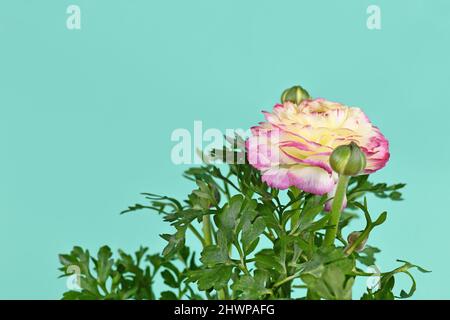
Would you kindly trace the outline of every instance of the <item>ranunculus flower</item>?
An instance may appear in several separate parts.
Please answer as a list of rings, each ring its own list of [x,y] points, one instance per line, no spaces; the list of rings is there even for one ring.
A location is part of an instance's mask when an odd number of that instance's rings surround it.
[[[272,113],[264,112],[266,121],[257,126],[252,128],[252,135],[246,142],[249,163],[261,171],[263,180],[270,186],[280,189],[286,189],[293,186],[310,193],[321,195],[327,193],[333,194],[334,188],[337,181],[337,175],[329,165],[329,156],[336,147],[354,142],[359,146],[366,156],[367,162],[366,169],[360,174],[367,174],[372,173],[384,167],[389,158],[389,146],[388,142],[379,129],[372,124],[360,108],[350,107],[323,99],[312,100],[303,100],[299,105],[289,102],[275,105]]]

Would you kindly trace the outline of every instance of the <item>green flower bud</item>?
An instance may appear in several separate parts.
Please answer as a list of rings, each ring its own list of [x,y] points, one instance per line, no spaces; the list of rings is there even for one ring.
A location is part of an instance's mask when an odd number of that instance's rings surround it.
[[[297,105],[301,103],[301,101],[306,99],[310,99],[310,96],[308,92],[300,86],[294,86],[290,88],[285,90],[284,91],[281,96],[281,102],[284,103],[288,101],[297,104]]]
[[[361,234],[361,232],[357,231],[353,231],[355,232],[350,233],[347,238],[348,243],[348,247],[351,247]],[[366,238],[356,247],[354,251],[359,252],[363,250],[367,241],[367,238]]]
[[[353,176],[357,175],[365,169],[366,165],[366,159],[365,155],[361,150],[356,143],[352,142],[348,145],[343,145],[336,148],[332,153],[330,157],[330,164],[333,170],[339,174],[349,176]]]

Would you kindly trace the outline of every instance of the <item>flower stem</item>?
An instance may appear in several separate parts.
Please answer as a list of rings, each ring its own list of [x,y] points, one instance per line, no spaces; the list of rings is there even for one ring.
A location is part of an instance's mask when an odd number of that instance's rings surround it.
[[[329,227],[326,232],[323,245],[326,246],[332,246],[336,237],[341,214],[341,210],[344,199],[346,194],[348,182],[350,177],[345,175],[340,175],[339,178],[334,198],[332,204],[328,225]]]

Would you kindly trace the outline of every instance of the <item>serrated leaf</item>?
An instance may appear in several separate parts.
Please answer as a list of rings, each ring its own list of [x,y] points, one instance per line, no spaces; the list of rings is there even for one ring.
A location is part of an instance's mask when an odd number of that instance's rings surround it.
[[[231,199],[218,214],[214,217],[216,224],[218,227],[220,232],[224,235],[224,239],[229,243],[231,243],[233,239],[235,229],[238,223],[238,218],[240,214],[243,202],[243,197],[240,195],[234,195]]]
[[[244,300],[255,300],[263,298],[266,295],[271,293],[270,289],[266,288],[266,282],[268,278],[268,273],[262,270],[256,270],[253,277],[248,275],[244,275],[239,278],[231,287],[234,291],[240,291],[241,293],[239,299]]]
[[[179,250],[184,246],[185,242],[185,229],[181,229],[183,230],[178,230],[175,234],[169,235],[171,234],[164,234],[160,236],[165,240],[169,242],[168,243],[162,252],[164,256],[169,256],[173,254]]]
[[[302,280],[308,287],[311,290],[320,296],[325,299],[340,300],[346,300],[351,299],[351,292],[354,280],[354,277],[349,276],[356,265],[353,258],[345,255],[341,249],[335,248],[324,248],[316,252],[310,260],[302,265],[303,270],[300,276]]]
[[[342,268],[335,264],[332,264],[325,267],[321,274],[320,279],[311,274],[305,274],[301,277],[303,281],[307,284],[308,288],[320,296],[325,299],[336,300],[351,300],[352,296],[352,289],[354,281],[354,277],[348,277]]]
[[[248,221],[243,225],[241,241],[244,249],[244,252],[249,253],[252,245],[259,237],[262,234],[266,227],[264,219],[262,217],[258,217],[252,222]]]
[[[205,291],[211,289],[219,290],[226,286],[231,277],[232,273],[233,266],[222,265],[218,265],[211,268],[201,269],[189,272],[189,281],[193,282],[197,282],[199,290]]]
[[[161,272],[161,275],[164,280],[164,283],[169,286],[173,288],[178,288],[178,285],[177,280],[176,280],[174,275],[168,270],[165,270]]]
[[[104,246],[99,249],[97,257],[96,266],[97,276],[98,282],[102,285],[104,285],[107,279],[110,275],[111,270],[114,263],[114,259],[111,259],[112,255],[112,253],[109,247],[108,246]]]
[[[274,270],[276,272],[280,274],[284,273],[284,267],[281,261],[280,262],[280,257],[276,255],[274,251],[271,249],[263,249],[255,255],[255,264],[257,269],[261,269],[270,271]]]
[[[212,245],[204,248],[202,252],[201,257],[200,259],[202,263],[208,266],[213,266],[217,264],[224,264],[229,262],[230,260],[227,248],[220,247],[216,245]]]

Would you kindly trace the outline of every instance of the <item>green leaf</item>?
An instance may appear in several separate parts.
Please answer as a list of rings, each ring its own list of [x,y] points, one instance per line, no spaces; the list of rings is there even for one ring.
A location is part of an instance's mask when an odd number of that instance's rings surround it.
[[[241,293],[239,299],[244,300],[253,300],[260,299],[267,295],[271,293],[270,289],[266,288],[266,282],[268,278],[268,273],[262,270],[256,270],[253,277],[248,275],[244,275],[239,278],[231,287],[234,291],[240,291]]]
[[[170,291],[165,291],[161,292],[161,295],[160,300],[178,300],[178,298],[176,294]]]
[[[189,247],[185,246],[181,248],[179,252],[181,260],[186,264],[188,263],[189,255],[190,257],[190,252]]]
[[[402,200],[402,194],[399,192],[396,191],[392,192],[389,196],[390,199],[396,201]]]
[[[273,249],[263,249],[255,255],[255,264],[257,269],[261,269],[265,270],[272,271],[272,270],[280,274],[284,273],[284,266],[280,260],[280,257],[276,255]]]
[[[178,284],[177,280],[176,280],[174,275],[168,270],[165,270],[161,272],[161,276],[163,277],[164,281],[164,283],[173,288],[178,288],[179,285]]]
[[[334,265],[329,265],[322,273],[321,278],[316,278],[312,275],[306,274],[302,276],[302,279],[312,291],[321,296],[322,298],[332,300],[352,300],[352,289],[354,281],[354,277],[347,277],[345,273],[338,267]]]
[[[341,249],[331,248],[322,248],[315,252],[310,260],[302,264],[303,273],[306,274],[306,273],[311,274],[319,278],[326,265],[333,263],[336,263],[342,261],[352,261],[346,259],[346,257]],[[351,265],[347,268],[351,270]]]
[[[402,272],[404,270],[412,269],[410,268],[415,268],[421,272],[424,273],[431,273],[431,271],[426,269],[422,267],[411,263],[405,260],[403,260],[397,259],[398,262],[401,262],[405,264],[403,265],[405,266],[401,267]]]
[[[74,247],[70,254],[66,254],[60,255],[60,262],[64,265],[60,270],[64,272],[64,277],[70,266],[72,271],[77,269],[73,266],[79,267],[80,292],[72,291],[68,291],[63,295],[63,299],[74,299],[78,300],[87,299],[150,299],[154,299],[152,288],[152,284],[153,280],[151,276],[149,267],[143,269],[139,265],[143,259],[147,249],[141,247],[135,254],[135,259],[130,255],[119,250],[119,257],[114,260],[110,247],[104,246],[98,250],[97,259],[91,258],[88,251],[78,247]],[[92,261],[94,266],[92,271],[89,262]]]
[[[64,293],[63,294],[62,300],[97,300],[98,298],[99,297],[91,293],[85,291],[81,292],[73,291],[68,291]]]
[[[352,293],[352,288],[354,281],[354,277],[350,276],[355,266],[354,258],[345,256],[341,249],[327,248],[325,249],[321,249],[315,253],[311,260],[307,262],[303,265],[303,270],[300,276],[302,280],[308,287],[308,288],[321,297],[325,299],[338,300],[346,300],[351,299]]]
[[[200,180],[196,180],[196,183],[199,188],[193,191],[189,196],[189,203],[192,208],[203,211],[207,211],[211,206],[215,206],[219,203],[220,199],[220,195],[217,191],[216,184],[209,180],[207,182]]]
[[[159,213],[167,213],[167,209],[170,209],[172,211],[177,211],[182,210],[182,206],[180,202],[173,198],[164,196],[160,196],[155,194],[149,193],[143,193],[143,194],[147,200],[150,200],[150,205],[145,205],[137,204],[130,206],[125,210],[122,211],[121,214],[147,209],[153,210]]]
[[[257,217],[253,222],[249,221],[248,221],[243,225],[241,241],[243,246],[244,250],[247,254],[250,253],[252,245],[259,237],[262,234],[266,227],[265,222],[263,217]]]
[[[380,287],[377,291],[373,292],[370,290],[365,294],[363,295],[362,299],[369,300],[394,300],[395,298],[393,291],[395,283],[395,275],[399,273],[404,273],[411,279],[412,283],[410,288],[408,292],[402,289],[398,298],[403,299],[408,298],[412,296],[416,290],[416,283],[414,278],[409,271],[410,269],[415,268],[421,272],[426,273],[431,272],[421,267],[404,260],[396,260],[401,263],[402,261],[403,265],[391,271],[384,274],[381,278],[380,283]]]
[[[398,191],[406,186],[406,184],[401,183],[390,185],[385,184],[387,183],[379,183],[375,184],[368,181],[368,175],[364,175],[362,176],[352,177],[349,183],[349,190],[347,196],[351,207],[351,200],[353,200],[363,196],[368,193],[372,193],[376,196],[380,198],[388,198],[394,201],[398,201],[403,200],[401,192]]]
[[[192,282],[197,282],[199,290],[205,291],[211,289],[219,290],[225,287],[230,279],[231,278],[233,266],[222,265],[218,265],[211,268],[201,269],[189,272],[188,280]]]
[[[407,292],[403,290],[401,290],[400,294],[400,298],[402,299],[406,299],[412,297],[416,290],[416,282],[414,278],[410,272],[406,271],[404,273],[408,275],[410,278],[412,282],[411,288],[410,288],[409,292]]]
[[[97,276],[98,282],[102,285],[104,285],[107,279],[110,275],[111,270],[114,263],[114,259],[111,259],[112,255],[112,253],[109,247],[108,246],[104,246],[99,249],[97,257],[96,266]]]
[[[306,230],[313,225],[315,217],[321,212],[323,211],[324,205],[325,204],[318,204],[320,205],[315,205],[310,207],[302,212],[298,221],[297,225],[295,229],[297,229],[297,232],[302,232]],[[329,217],[325,217],[324,221],[328,221]]]
[[[380,289],[373,293],[371,289],[367,289],[367,291],[361,298],[361,300],[392,300],[396,299],[392,291],[394,287],[395,283],[395,278],[392,276],[389,277],[385,277],[381,279]]]
[[[243,202],[243,197],[240,195],[234,195],[231,199],[218,214],[214,217],[216,225],[218,226],[219,230],[223,235],[227,243],[231,243],[233,239],[234,235],[235,229],[238,223],[238,219],[240,214]]]
[[[367,245],[361,252],[357,253],[357,255],[356,259],[361,263],[367,266],[374,266],[376,261],[375,254],[381,252],[381,250],[375,247],[369,246]]]
[[[384,212],[380,214],[380,215],[374,223],[373,221],[373,225],[376,226],[380,225],[385,222],[385,221],[387,217],[387,212]]]
[[[302,280],[307,284],[308,288],[320,296],[325,299],[336,300],[351,300],[352,296],[352,288],[354,281],[354,277],[348,277],[342,268],[334,264],[325,267],[321,274],[320,279],[310,274],[306,274],[302,275]]]
[[[213,266],[217,264],[224,264],[230,262],[230,258],[229,257],[227,248],[220,247],[216,245],[212,245],[204,248],[201,255],[201,259],[200,259],[202,263],[208,266]]]
[[[271,202],[267,204],[258,204],[257,209],[258,213],[264,218],[264,221],[268,229],[269,228],[275,230],[276,234],[281,234],[283,231],[274,214],[275,208],[274,206]]]

